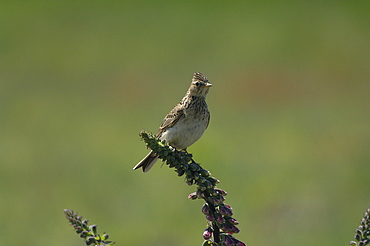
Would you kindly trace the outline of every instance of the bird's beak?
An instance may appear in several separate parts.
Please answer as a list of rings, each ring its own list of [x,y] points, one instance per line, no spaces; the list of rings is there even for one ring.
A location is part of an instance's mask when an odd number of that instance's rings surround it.
[[[204,84],[204,87],[212,87],[212,84],[207,82],[205,86]]]

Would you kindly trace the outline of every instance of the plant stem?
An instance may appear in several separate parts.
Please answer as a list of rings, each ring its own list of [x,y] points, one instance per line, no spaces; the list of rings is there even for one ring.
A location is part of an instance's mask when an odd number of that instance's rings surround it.
[[[212,221],[214,222],[211,222],[213,231],[213,241],[218,245],[220,241],[220,231],[219,227],[218,227],[216,222]],[[209,201],[205,198],[206,203],[208,204],[209,208],[213,215],[216,211],[215,207],[213,203]],[[209,197],[210,196],[208,192],[206,191],[205,190],[206,196],[207,197]]]

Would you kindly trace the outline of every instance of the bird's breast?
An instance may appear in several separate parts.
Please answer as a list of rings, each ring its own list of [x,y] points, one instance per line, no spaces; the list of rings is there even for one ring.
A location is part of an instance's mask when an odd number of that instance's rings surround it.
[[[206,129],[208,125],[209,116],[208,109],[206,114],[199,115],[195,116],[195,115],[192,116],[188,114],[183,119],[179,121],[173,126],[162,133],[161,138],[174,147],[178,149],[184,149],[188,147],[197,141],[202,135]]]

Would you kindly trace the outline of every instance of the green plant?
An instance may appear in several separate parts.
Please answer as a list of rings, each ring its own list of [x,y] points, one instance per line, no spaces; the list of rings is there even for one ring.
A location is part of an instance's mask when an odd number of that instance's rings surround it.
[[[107,246],[109,246],[115,244],[115,242],[109,241],[106,240],[109,238],[109,235],[104,233],[103,235],[98,234],[97,231],[97,225],[92,225],[88,226],[88,220],[82,220],[82,216],[77,216],[79,215],[71,210],[65,209],[64,212],[65,216],[74,228],[77,234],[79,234],[81,238],[85,240],[86,245]]]
[[[224,203],[227,192],[216,187],[219,182],[219,180],[211,176],[210,172],[203,168],[193,160],[192,155],[184,151],[179,151],[166,144],[166,142],[147,132],[143,131],[139,134],[148,147],[156,153],[160,159],[167,164],[170,168],[174,168],[178,176],[185,176],[185,182],[189,185],[197,184],[197,190],[189,195],[188,198],[192,200],[203,199],[205,203],[202,208],[202,211],[206,218],[208,223],[208,226],[203,233],[204,240],[203,245],[216,246],[244,246],[247,245],[236,238],[232,235],[239,232],[237,225],[239,224],[237,220],[233,218],[233,212],[231,207]]]
[[[350,244],[352,246],[364,246],[370,244],[370,207],[369,207],[364,214],[363,218],[362,218],[359,226],[357,230],[356,228],[356,232],[354,237],[356,241],[351,241]]]

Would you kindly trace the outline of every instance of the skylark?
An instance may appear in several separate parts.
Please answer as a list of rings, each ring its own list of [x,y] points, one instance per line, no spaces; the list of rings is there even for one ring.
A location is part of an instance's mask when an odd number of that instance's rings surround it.
[[[158,132],[156,136],[163,140],[165,140],[168,144],[177,149],[184,150],[198,140],[202,135],[208,126],[210,118],[210,114],[205,99],[209,89],[212,85],[208,80],[206,76],[198,72],[193,74],[191,85],[183,99],[169,112],[163,120]],[[152,151],[133,168],[134,170],[142,167],[143,172],[148,172],[156,162],[159,157]]]

